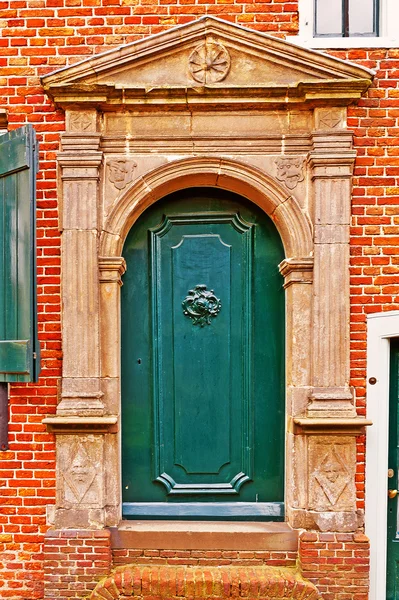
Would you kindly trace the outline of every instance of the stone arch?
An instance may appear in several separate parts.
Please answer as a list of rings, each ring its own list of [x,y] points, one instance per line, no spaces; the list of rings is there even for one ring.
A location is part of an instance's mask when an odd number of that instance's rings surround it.
[[[207,186],[225,189],[243,196],[261,207],[276,225],[284,246],[286,258],[307,257],[311,256],[313,246],[311,224],[295,198],[271,177],[259,169],[235,160],[204,157],[193,157],[172,162],[157,168],[137,180],[112,207],[100,239],[100,256],[120,256],[127,233],[141,213],[153,203],[170,193],[184,188]]]
[[[248,600],[322,600],[318,590],[312,583],[302,578],[298,570],[294,568],[265,566],[250,567],[240,566],[210,567],[197,567],[162,565],[143,566],[137,565],[125,565],[116,569],[110,576],[98,583],[88,600],[120,600],[130,598],[143,600],[157,598],[164,598],[177,600],[186,598],[227,599],[239,597]]]

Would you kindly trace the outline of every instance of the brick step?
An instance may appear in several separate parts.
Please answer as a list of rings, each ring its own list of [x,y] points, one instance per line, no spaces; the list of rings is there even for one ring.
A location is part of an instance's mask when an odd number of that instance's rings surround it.
[[[214,599],[239,598],[266,600],[320,600],[321,596],[314,585],[302,577],[299,570],[295,568],[265,566],[247,567],[240,566],[198,567],[164,565],[143,566],[133,564],[116,568],[114,572],[97,585],[90,596],[90,600],[124,600],[124,598],[146,600],[177,600],[183,598],[210,598]]]

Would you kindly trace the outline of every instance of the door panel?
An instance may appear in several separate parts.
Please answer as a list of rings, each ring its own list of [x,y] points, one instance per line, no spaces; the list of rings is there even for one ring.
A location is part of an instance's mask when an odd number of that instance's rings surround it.
[[[399,403],[399,338],[391,339],[390,381],[389,442],[389,469],[392,469],[392,476],[388,480],[388,485],[389,489],[399,489],[399,480],[398,476],[399,466],[399,421],[398,417]],[[388,499],[388,519],[387,552],[387,600],[399,600],[399,529],[398,498]]]
[[[281,514],[283,494],[284,448],[284,371],[283,367],[284,297],[278,266],[283,257],[281,242],[273,224],[264,213],[245,200],[227,192],[193,189],[169,196],[144,213],[129,234],[123,251],[128,267],[122,291],[123,486],[125,515],[153,515],[156,503],[158,516],[192,512],[192,518],[204,518],[238,514]]]

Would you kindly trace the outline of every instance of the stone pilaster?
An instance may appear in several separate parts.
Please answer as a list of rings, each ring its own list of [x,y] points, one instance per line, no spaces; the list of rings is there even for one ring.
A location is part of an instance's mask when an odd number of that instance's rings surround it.
[[[312,389],[308,411],[308,417],[355,417],[352,393],[349,387],[349,235],[352,168],[356,154],[352,149],[352,134],[346,130],[336,129],[313,132],[313,151],[308,155],[313,185],[314,259],[315,263],[313,291],[313,343],[312,366]]]
[[[293,258],[285,259],[280,265],[280,271],[284,278],[284,286],[286,290],[286,329],[289,333],[286,337],[286,365],[287,399],[288,403],[287,411],[290,416],[303,415],[306,409],[311,382],[310,378],[309,361],[311,354],[311,339],[310,335],[312,318],[312,292],[313,270],[313,258],[307,257],[305,258]]]
[[[96,131],[96,111],[67,111],[67,132],[62,138],[62,151],[58,157],[61,173],[63,194],[62,207],[62,246],[61,265],[63,276],[62,296],[63,306],[63,375],[62,398],[57,410],[57,416],[100,416],[104,414],[100,377],[99,296],[97,253],[99,192],[99,170],[102,160],[102,153],[98,151],[100,136]]]
[[[309,362],[312,353],[311,345],[312,301],[313,258],[287,258],[279,265],[280,271],[284,278],[284,286],[286,290],[286,379],[288,427],[286,442],[286,481],[291,483],[286,487],[286,505],[288,515],[291,508],[299,505],[306,506],[307,497],[305,463],[298,463],[298,457],[303,455],[304,440],[299,436],[293,434],[292,418],[298,415],[305,414],[311,384]]]
[[[349,241],[351,178],[355,153],[352,149],[352,134],[343,128],[344,120],[343,110],[330,111],[316,109],[315,122],[318,129],[313,134],[313,149],[309,156],[308,166],[312,183],[312,193],[309,207],[314,228],[314,267],[312,293],[311,351],[308,355],[310,364],[307,409],[301,413],[305,417],[298,417],[299,412],[293,412],[294,449],[293,454],[294,488],[293,501],[288,503],[288,514],[292,526],[332,531],[355,531],[362,523],[362,515],[356,511],[355,477],[356,467],[356,435],[365,424],[357,422],[349,380]]]
[[[114,415],[119,421],[121,404],[120,375],[120,354],[118,350],[120,346],[120,288],[122,284],[121,278],[126,268],[126,263],[122,257],[103,257],[99,256],[100,288],[101,349],[101,384],[104,395],[104,403],[107,413]],[[117,526],[120,518],[121,487],[119,462],[120,458],[119,435],[105,435],[106,443],[104,449],[107,468],[104,473],[104,492],[106,501],[105,524]]]
[[[122,257],[99,257],[100,283],[100,298],[101,328],[102,334],[101,345],[102,349],[101,364],[101,375],[103,379],[118,379],[120,371],[120,356],[114,349],[119,345],[120,337],[120,287],[122,284],[121,277],[126,269],[126,263]],[[118,406],[113,410],[109,407],[110,412],[117,412]]]

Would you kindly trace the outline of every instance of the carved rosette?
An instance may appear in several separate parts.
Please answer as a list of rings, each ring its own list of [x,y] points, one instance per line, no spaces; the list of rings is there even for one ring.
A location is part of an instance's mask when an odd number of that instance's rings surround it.
[[[185,315],[192,319],[194,325],[198,325],[201,327],[211,324],[211,318],[215,318],[221,310],[221,301],[215,295],[213,290],[207,291],[207,286],[203,284],[198,284],[194,289],[189,291],[187,296],[182,303],[184,315]]]
[[[217,83],[225,79],[230,69],[231,61],[230,56],[226,48],[220,43],[213,40],[206,40],[205,42],[197,46],[191,54],[189,58],[189,70],[194,80],[202,84],[208,84]]]

